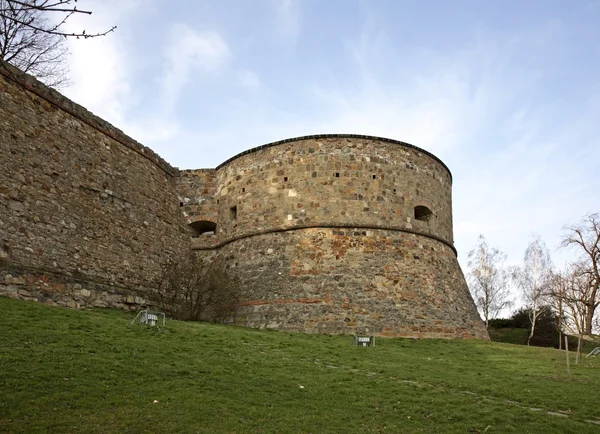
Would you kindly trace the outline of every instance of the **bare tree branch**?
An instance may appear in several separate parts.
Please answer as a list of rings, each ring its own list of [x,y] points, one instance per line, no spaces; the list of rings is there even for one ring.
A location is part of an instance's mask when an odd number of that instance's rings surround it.
[[[105,35],[113,31],[116,27],[102,32],[90,34],[84,30],[80,32],[64,32],[62,27],[70,17],[76,14],[91,14],[91,12],[77,9],[74,5],[78,0],[0,0],[0,59],[12,64],[23,71],[33,75],[49,86],[59,88],[71,84],[67,78],[68,69],[64,61],[68,53],[67,45],[65,41],[65,37],[86,38],[91,38]],[[49,17],[59,18],[53,24]]]
[[[222,261],[216,258],[208,264],[202,264],[197,257],[191,255],[180,258],[175,261],[168,261],[162,265],[162,271],[156,283],[158,290],[155,295],[159,306],[174,318],[186,320],[205,320],[215,322],[231,321],[235,314],[239,297],[240,281],[230,274]]]
[[[103,31],[91,33],[85,30],[77,32],[67,32],[62,30],[62,27],[69,18],[75,14],[79,14],[92,15],[91,11],[77,9],[77,6],[72,6],[78,0],[61,0],[49,1],[31,0],[27,1],[11,0],[3,0],[0,3],[0,17],[13,21],[23,27],[29,28],[30,30],[51,35],[66,37],[82,38],[86,39],[104,36],[114,31],[117,27],[115,26]],[[55,25],[46,20],[42,23],[36,20],[31,19],[30,17],[39,14],[60,16]]]
[[[583,333],[588,334],[592,333],[595,311],[600,304],[600,214],[594,213],[585,216],[579,224],[564,228],[566,232],[562,242],[562,247],[573,247],[575,251],[579,253],[579,261],[576,268],[577,280],[577,296],[580,300],[579,301],[585,308],[585,321]]]

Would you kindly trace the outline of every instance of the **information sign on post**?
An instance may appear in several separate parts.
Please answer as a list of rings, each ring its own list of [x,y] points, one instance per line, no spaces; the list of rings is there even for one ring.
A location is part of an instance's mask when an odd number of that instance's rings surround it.
[[[375,337],[373,336],[361,336],[355,335],[353,339],[353,345],[358,346],[365,346],[363,347],[370,346],[375,346]]]

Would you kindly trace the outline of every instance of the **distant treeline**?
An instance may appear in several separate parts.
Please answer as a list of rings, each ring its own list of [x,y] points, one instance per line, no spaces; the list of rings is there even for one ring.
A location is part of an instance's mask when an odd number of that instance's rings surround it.
[[[531,325],[528,309],[520,309],[508,318],[499,318],[490,320],[489,330],[490,338],[494,341],[526,345]],[[558,317],[556,313],[548,307],[544,307],[539,314],[536,324],[535,331],[530,344],[534,346],[559,348],[559,342]],[[577,336],[569,336],[569,349],[574,351],[577,347]],[[600,345],[587,342],[584,346],[584,354],[589,347],[591,352],[592,348]]]

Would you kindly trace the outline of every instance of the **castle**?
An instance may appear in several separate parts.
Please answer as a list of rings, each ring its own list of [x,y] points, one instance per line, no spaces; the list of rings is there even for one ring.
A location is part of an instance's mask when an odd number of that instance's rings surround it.
[[[243,284],[235,322],[244,326],[313,333],[365,333],[382,336],[488,339],[487,332],[478,315],[459,266],[453,244],[450,171],[438,157],[409,144],[384,138],[339,134],[298,137],[251,149],[226,161],[215,169],[179,170],[120,131],[29,76],[3,64],[0,77],[0,294],[74,307],[103,306],[137,309],[149,303],[148,297],[164,260],[191,251],[202,261],[221,256]]]

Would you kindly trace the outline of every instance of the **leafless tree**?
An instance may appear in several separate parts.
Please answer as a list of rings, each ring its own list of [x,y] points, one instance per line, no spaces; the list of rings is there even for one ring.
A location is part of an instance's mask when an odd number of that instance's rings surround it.
[[[496,248],[489,247],[483,235],[479,235],[478,244],[468,255],[469,259],[468,265],[469,269],[469,287],[475,302],[483,317],[486,327],[488,327],[490,320],[495,318],[502,310],[511,306],[510,293],[508,286],[510,275],[504,266],[506,255]]]
[[[590,285],[590,275],[586,272],[581,263],[572,263],[566,265],[565,269],[559,273],[554,274],[551,280],[550,290],[549,295],[555,309],[557,309],[559,320],[559,330],[566,335],[578,335],[577,356],[577,364],[580,360],[582,351],[582,342],[585,332],[587,312],[586,301]]]
[[[550,288],[550,280],[552,273],[552,262],[549,251],[543,241],[539,236],[535,236],[526,249],[522,266],[514,267],[512,276],[516,284],[520,291],[526,306],[531,326],[527,342],[528,346],[533,337],[538,316],[547,305],[546,301]]]
[[[0,58],[10,63],[23,71],[33,75],[49,86],[59,88],[68,85],[67,74],[68,70],[64,62],[64,57],[69,53],[64,38],[58,35],[40,33],[33,28],[24,24],[26,22],[38,26],[44,26],[46,20],[42,13],[36,10],[12,10],[6,7],[8,0],[0,0],[0,8],[6,11],[0,17]]]
[[[69,18],[75,14],[91,14],[91,12],[77,9],[74,4],[78,0],[0,0],[0,59],[5,61],[36,77],[46,84],[53,87],[63,87],[68,85],[67,74],[68,70],[64,61],[68,51],[66,44],[66,37],[85,38],[91,38],[105,35],[115,29],[115,27],[101,33],[89,33],[84,30],[77,32],[67,32],[63,30],[63,26]]]
[[[590,287],[590,276],[585,270],[582,264],[569,264],[566,275],[567,279],[565,283],[564,301],[565,309],[565,324],[568,330],[573,334],[577,334],[578,338],[577,353],[576,363],[580,363],[582,350],[582,338],[585,333],[587,314],[588,310],[586,302],[589,296],[588,294]]]
[[[0,4],[0,16],[14,21],[39,33],[55,35],[66,37],[85,38],[92,38],[106,35],[116,29],[116,25],[102,32],[92,33],[82,30],[78,32],[68,32],[63,30],[63,26],[71,16],[78,14],[91,15],[92,11],[77,9],[76,4],[78,0],[3,0]],[[51,14],[57,17],[51,23],[47,20],[42,22],[34,21],[28,13],[35,12],[43,13],[47,17]]]
[[[239,298],[240,285],[238,280],[230,274],[221,260],[217,259],[208,264],[200,262],[198,258],[191,255],[175,261],[170,261],[164,264],[157,283],[158,290],[156,296],[159,306],[176,319],[189,320],[202,320],[216,322],[224,322],[230,320],[234,315]]]
[[[578,225],[571,226],[566,228],[566,234],[562,242],[562,247],[573,247],[580,255],[577,271],[582,285],[584,281],[587,287],[580,289],[582,298],[581,302],[585,309],[584,334],[592,334],[593,323],[595,311],[600,303],[600,295],[599,291],[600,283],[600,214],[596,213],[586,215]]]

